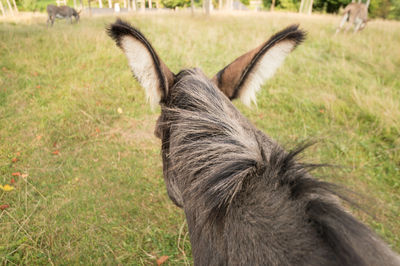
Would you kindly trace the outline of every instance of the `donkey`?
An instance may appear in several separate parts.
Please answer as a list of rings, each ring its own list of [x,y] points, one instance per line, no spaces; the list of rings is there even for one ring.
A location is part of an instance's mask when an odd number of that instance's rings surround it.
[[[272,36],[268,41],[238,58],[220,71],[210,80],[198,68],[182,70],[176,75],[165,65],[144,35],[137,29],[122,21],[118,20],[108,28],[108,33],[125,53],[134,75],[144,89],[152,105],[161,104],[161,114],[156,122],[155,135],[162,140],[163,173],[169,198],[184,211],[188,226],[194,261],[196,265],[400,265],[400,258],[375,234],[341,207],[338,198],[341,194],[336,190],[334,185],[312,178],[309,171],[316,166],[297,162],[297,158],[305,146],[287,152],[276,142],[256,128],[236,109],[231,100],[238,98],[248,105],[256,101],[256,93],[265,80],[271,77],[289,53],[305,39],[305,33],[295,25],[288,27]]]
[[[367,4],[359,3],[351,3],[347,5],[343,12],[343,16],[341,20],[340,24],[336,31],[336,35],[339,32],[346,22],[349,22],[354,25],[354,33],[355,33],[364,29],[367,23],[368,19],[368,9],[370,1],[371,0],[367,0]],[[347,26],[346,31],[349,29]]]
[[[72,25],[72,16],[74,17],[76,22],[78,22],[80,17],[80,15],[79,15],[81,11],[78,12],[73,8],[66,6],[60,6],[60,7],[53,5],[48,5],[47,8],[48,17],[47,24],[48,27],[50,22],[52,27],[56,18],[64,18],[69,20]]]

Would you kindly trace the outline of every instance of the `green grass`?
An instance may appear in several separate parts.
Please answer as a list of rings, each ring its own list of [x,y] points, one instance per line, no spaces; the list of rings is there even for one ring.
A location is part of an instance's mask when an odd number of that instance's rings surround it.
[[[15,176],[15,189],[10,192],[0,192],[0,204],[10,204],[9,208],[0,212],[0,260],[2,264],[84,264],[155,264],[156,259],[163,255],[169,256],[167,263],[173,265],[193,262],[183,213],[168,199],[163,181],[159,140],[152,135],[159,110],[151,111],[145,100],[144,92],[132,77],[124,56],[103,30],[113,17],[83,17],[79,25],[71,25],[59,20],[51,30],[45,27],[45,16],[17,21],[0,21],[0,185],[9,184],[16,171],[29,177]],[[400,22],[373,21],[358,35],[346,34],[332,35],[340,18],[329,16],[299,16],[291,14],[270,14],[216,15],[209,18],[179,14],[131,15],[125,18],[141,29],[151,41],[165,63],[175,72],[186,67],[198,66],[210,76],[241,54],[265,41],[272,33],[292,23],[299,23],[308,33],[308,40],[290,55],[284,65],[264,87],[258,98],[258,108],[249,109],[236,102],[239,109],[262,130],[289,148],[303,140],[318,139],[319,143],[308,151],[306,158],[313,162],[325,162],[344,166],[340,169],[327,169],[317,173],[321,178],[341,184],[363,195],[363,205],[374,217],[353,209],[356,216],[377,231],[395,250],[400,251],[400,78]]]

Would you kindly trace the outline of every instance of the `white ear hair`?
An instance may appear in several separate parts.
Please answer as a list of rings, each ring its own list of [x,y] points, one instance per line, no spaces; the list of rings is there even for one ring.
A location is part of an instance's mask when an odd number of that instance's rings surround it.
[[[249,106],[252,102],[256,103],[256,94],[260,89],[262,84],[268,79],[272,77],[277,69],[281,65],[288,54],[305,39],[306,33],[297,27],[299,25],[292,25],[270,37],[270,39],[261,45],[237,58],[231,63],[218,72],[212,79],[213,83],[231,100],[240,98],[245,105]]]
[[[247,78],[239,95],[239,97],[245,105],[250,106],[253,101],[256,105],[256,94],[260,89],[263,83],[274,75],[277,69],[281,66],[284,61],[286,57],[294,48],[297,44],[293,41],[289,40],[288,41],[284,41],[277,44],[268,50],[257,63],[249,74],[249,77]]]
[[[162,93],[160,89],[160,82],[156,71],[156,67],[149,51],[141,42],[128,35],[121,38],[120,44],[127,57],[129,64],[134,75],[145,90],[146,96],[152,108],[159,103],[162,96]]]
[[[146,38],[139,30],[133,27],[128,23],[118,19],[115,23],[110,25],[107,31],[110,37],[115,40],[116,44],[123,50],[126,55],[133,74],[145,90],[146,95],[152,107],[162,101],[167,97],[169,88],[173,86],[174,80],[174,75],[158,56],[148,40]]]

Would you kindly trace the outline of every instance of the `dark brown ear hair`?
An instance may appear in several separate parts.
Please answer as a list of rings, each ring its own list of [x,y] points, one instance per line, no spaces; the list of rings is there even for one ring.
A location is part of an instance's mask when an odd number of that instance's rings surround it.
[[[241,56],[217,73],[212,80],[217,87],[230,99],[241,98],[244,104],[249,105],[256,102],[256,93],[260,88],[262,84],[274,74],[277,68],[281,65],[288,54],[305,39],[305,32],[298,29],[298,25],[292,25],[274,35],[265,43]]]
[[[151,105],[153,106],[165,99],[166,96],[174,81],[174,75],[164,63],[160,59],[149,42],[140,31],[129,24],[119,19],[107,29],[108,33],[116,42],[119,47],[123,50],[127,57],[129,64],[134,75],[141,85],[145,90],[147,97],[150,101]]]

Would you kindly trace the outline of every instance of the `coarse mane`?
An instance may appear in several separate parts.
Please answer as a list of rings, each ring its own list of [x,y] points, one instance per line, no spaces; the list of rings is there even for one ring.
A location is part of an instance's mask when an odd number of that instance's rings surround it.
[[[310,144],[303,144],[287,152],[276,142],[256,128],[235,108],[230,99],[240,98],[246,106],[256,102],[256,93],[283,63],[285,59],[304,39],[306,33],[296,25],[288,27],[271,37],[268,41],[240,56],[210,80],[198,69],[184,70],[176,75],[165,65],[143,34],[126,22],[118,21],[109,28],[109,34],[125,53],[132,72],[144,89],[152,105],[159,103],[161,107],[161,114],[157,121],[155,133],[162,141],[163,174],[169,197],[176,205],[184,210],[188,226],[194,262],[199,265],[334,265],[400,265],[400,258],[378,236],[341,207],[341,200],[348,200],[346,194],[336,186],[312,177],[310,171],[322,165],[301,163],[299,156]]]
[[[224,226],[225,218],[240,195],[247,192],[249,185],[259,179],[265,179],[268,184],[277,190],[288,191],[290,200],[299,202],[299,208],[303,207],[307,221],[314,227],[318,234],[336,255],[335,259],[339,265],[369,265],[373,262],[377,263],[386,262],[382,265],[397,265],[387,256],[391,252],[370,229],[354,218],[337,204],[338,198],[349,200],[335,185],[312,178],[309,172],[322,165],[298,163],[298,156],[311,144],[304,144],[288,152],[272,141],[255,128],[249,128],[250,124],[243,124],[241,115],[225,96],[202,74],[197,70],[185,70],[177,75],[178,82],[172,90],[166,106],[161,106],[170,120],[167,124],[162,125],[170,129],[169,156],[175,164],[169,170],[181,176],[185,176],[183,196],[186,200],[185,209],[197,208],[202,215],[198,218],[200,227]],[[365,256],[366,252],[374,255],[376,257]],[[196,232],[201,235],[202,229]]]

